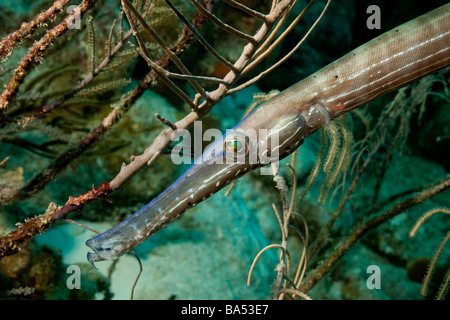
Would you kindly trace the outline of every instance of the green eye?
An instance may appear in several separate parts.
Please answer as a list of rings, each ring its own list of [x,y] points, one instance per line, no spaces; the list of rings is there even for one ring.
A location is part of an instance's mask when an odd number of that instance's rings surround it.
[[[233,140],[235,141],[228,141],[227,144],[227,149],[236,153],[237,153],[241,152],[244,147],[241,141]]]
[[[232,135],[228,137],[227,137],[225,141],[225,149],[226,153],[232,154],[236,156],[243,155],[247,155],[249,151],[249,147],[248,138],[245,136],[236,135]]]

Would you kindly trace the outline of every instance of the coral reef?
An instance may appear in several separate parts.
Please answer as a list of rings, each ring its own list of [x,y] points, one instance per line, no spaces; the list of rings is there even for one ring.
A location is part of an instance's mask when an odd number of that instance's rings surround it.
[[[171,131],[187,128],[197,119],[203,120],[203,129],[217,128],[224,132],[244,117],[249,106],[256,107],[260,102],[329,63],[376,33],[363,34],[366,1],[351,2],[310,1],[307,5],[297,3],[285,16],[270,9],[289,1],[237,1],[246,6],[242,8],[234,1],[162,1],[80,1],[80,29],[67,28],[76,11],[67,11],[68,1],[49,1],[8,1],[0,3],[0,80],[2,90],[0,104],[0,299],[130,299],[183,299],[420,299],[447,298],[450,259],[448,245],[449,215],[436,213],[420,226],[413,238],[410,231],[423,214],[437,208],[449,208],[449,158],[441,156],[449,146],[448,95],[448,68],[370,103],[309,137],[293,156],[280,161],[277,177],[251,172],[190,211],[134,249],[144,269],[134,287],[140,264],[130,253],[115,261],[99,263],[96,271],[87,262],[85,241],[119,223],[167,188],[187,167],[173,165],[169,153],[175,144],[170,139]],[[430,4],[421,4],[406,17],[382,15],[391,26],[432,9]],[[368,289],[369,265],[377,265],[381,271],[381,289]],[[266,38],[274,42],[286,28],[291,31],[261,63]],[[276,29],[276,21],[282,21],[278,34],[263,34],[255,42],[263,21]],[[67,282],[75,265],[80,273],[80,289],[70,289]],[[70,223],[66,217],[90,227],[91,231]],[[296,25],[288,26],[305,10],[304,18]],[[271,12],[274,22],[258,13]],[[272,71],[286,55],[291,58]],[[314,28],[306,42],[300,39]],[[300,50],[290,50],[301,42]]]

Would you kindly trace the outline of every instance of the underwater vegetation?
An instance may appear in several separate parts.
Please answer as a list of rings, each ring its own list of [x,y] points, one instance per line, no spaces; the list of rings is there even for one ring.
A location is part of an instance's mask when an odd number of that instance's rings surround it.
[[[368,1],[339,1],[170,0],[76,1],[8,1],[0,5],[0,288],[1,299],[128,299],[188,299],[448,299],[450,260],[448,245],[450,230],[450,170],[449,68],[445,68],[337,118],[306,139],[301,147],[273,167],[273,175],[261,175],[258,170],[247,174],[180,217],[125,256],[112,262],[95,264],[100,270],[93,269],[86,259],[85,241],[121,222],[167,188],[187,167],[173,164],[170,154],[176,144],[172,135],[176,129],[191,129],[194,122],[201,119],[204,131],[211,127],[225,131],[274,95],[380,33],[366,29]],[[427,4],[404,1],[389,6],[387,1],[371,1],[382,8],[383,32],[442,5],[445,1]],[[79,267],[80,288],[70,288],[68,279],[73,266]]]

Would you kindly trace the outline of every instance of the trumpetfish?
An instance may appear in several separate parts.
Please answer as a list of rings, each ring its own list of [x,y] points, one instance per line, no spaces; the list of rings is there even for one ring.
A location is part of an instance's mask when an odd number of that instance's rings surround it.
[[[337,117],[371,101],[384,94],[404,86],[450,64],[450,4],[447,4],[385,33],[359,47],[292,86],[265,102],[238,123],[235,127],[205,150],[202,156],[202,161],[197,161],[169,187],[149,203],[121,223],[105,232],[87,241],[86,245],[94,251],[87,254],[87,258],[92,265],[99,261],[117,259],[151,236],[176,217],[213,195],[232,181],[257,168],[267,164],[262,158],[273,160],[275,153],[280,160],[289,155],[303,143],[304,139]],[[265,130],[270,134],[260,135]],[[257,134],[246,134],[251,131]]]

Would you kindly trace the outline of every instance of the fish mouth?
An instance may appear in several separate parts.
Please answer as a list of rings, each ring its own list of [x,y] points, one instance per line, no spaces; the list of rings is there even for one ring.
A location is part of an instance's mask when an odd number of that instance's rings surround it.
[[[127,252],[122,249],[123,243],[114,238],[108,239],[107,235],[108,231],[101,235],[88,240],[85,242],[86,246],[93,250],[93,252],[87,252],[87,259],[92,266],[96,269],[95,262],[103,261],[108,260],[114,260],[118,258],[123,254]],[[109,231],[114,230],[114,228],[110,230]]]
[[[108,260],[107,256],[101,252],[105,251],[106,252],[111,250],[111,248],[105,248],[99,247],[95,245],[96,239],[97,238],[93,238],[88,240],[87,240],[85,244],[91,249],[95,252],[88,252],[87,255],[87,259],[92,266],[93,267],[98,270],[99,269],[95,266],[95,262],[103,261]]]
[[[87,259],[91,265],[94,269],[98,270],[99,269],[95,266],[95,262],[100,261],[105,261],[96,253],[88,252],[87,255]]]

